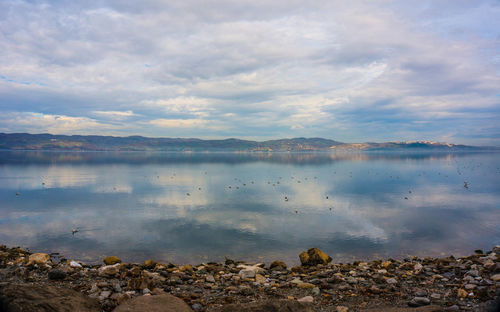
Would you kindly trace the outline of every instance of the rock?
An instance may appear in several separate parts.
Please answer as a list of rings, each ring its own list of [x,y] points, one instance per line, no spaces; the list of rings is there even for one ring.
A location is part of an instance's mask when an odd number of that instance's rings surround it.
[[[180,271],[183,272],[192,272],[194,271],[193,267],[189,264],[185,265],[184,265],[179,268]]]
[[[30,266],[35,264],[42,265],[46,264],[50,259],[50,257],[48,254],[44,253],[35,253],[31,255],[30,254],[27,265]]]
[[[192,311],[190,307],[182,300],[176,297],[169,294],[161,294],[163,295],[151,296],[141,296],[128,300],[124,302],[113,310],[115,312],[187,312]]]
[[[500,245],[496,245],[498,246],[494,246],[492,249],[492,253],[493,252],[497,254],[500,254]]]
[[[431,304],[430,303],[430,299],[429,299],[425,297],[415,297],[407,304],[411,307],[417,307],[427,305]]]
[[[313,310],[310,303],[302,302],[297,301],[299,300],[277,300],[275,299],[262,302],[241,303],[224,305],[219,309],[213,310],[219,312],[236,312],[234,311],[243,312],[282,312],[312,312]]]
[[[317,248],[312,248],[307,251],[302,252],[299,256],[301,263],[302,266],[311,266],[319,264],[327,264],[331,262],[332,258]]]
[[[213,275],[210,274],[205,277],[206,282],[213,283],[215,283],[215,279]]]
[[[397,280],[394,278],[390,278],[386,280],[386,283],[391,284],[397,284]]]
[[[312,289],[316,287],[314,284],[308,283],[302,282],[304,283],[302,283],[297,284],[298,289],[299,288],[306,289]]]
[[[105,290],[106,291],[102,291],[99,296],[99,300],[103,300],[107,298],[111,295],[111,291]]]
[[[65,279],[66,275],[67,274],[63,271],[58,269],[53,269],[48,272],[48,279],[53,280],[61,280]]]
[[[82,268],[82,265],[79,263],[75,261],[70,261],[69,266],[73,268]]]
[[[258,283],[266,283],[267,281],[265,277],[260,274],[256,274],[255,277],[255,281]]]
[[[348,307],[344,306],[337,306],[336,308],[336,312],[348,312],[349,308],[348,310]]]
[[[92,312],[102,311],[97,301],[71,289],[59,288],[49,285],[39,286],[35,286],[28,284],[9,284],[4,286],[0,286],[0,310],[6,312],[21,311],[26,312],[71,311]]]
[[[466,298],[468,294],[468,292],[463,289],[458,289],[457,294],[458,297],[461,298]]]
[[[141,278],[133,278],[129,280],[127,284],[127,288],[137,290],[141,290],[152,286],[149,280],[143,277]]]
[[[433,293],[430,295],[431,299],[437,300],[441,299],[441,295],[438,293]]]
[[[493,280],[495,282],[499,282],[500,280],[500,274],[496,274],[492,276],[491,275],[491,280]]]
[[[270,265],[270,269],[272,270],[274,270],[272,269],[281,271],[286,269],[287,267],[286,263],[282,261],[278,260],[274,260]]]
[[[98,269],[98,274],[101,276],[113,276],[119,273],[119,263],[116,264],[103,266]]]
[[[256,273],[255,272],[254,270],[248,269],[242,269],[238,274],[240,278],[244,279],[249,278],[254,278]]]
[[[414,270],[415,274],[419,274],[422,271],[423,267],[420,263],[416,263],[414,267]]]
[[[145,260],[144,263],[143,267],[147,269],[152,269],[156,266],[156,262],[152,261],[154,260],[149,259],[147,260]]]
[[[200,311],[204,308],[203,307],[201,304],[197,303],[194,304],[190,307],[195,311]]]
[[[105,258],[104,257],[103,262],[107,265],[113,265],[119,263],[121,263],[121,259],[115,256],[109,256]]]
[[[297,299],[297,302],[306,303],[312,303],[314,302],[314,298],[311,296],[307,296]]]
[[[463,287],[467,290],[472,290],[476,288],[478,286],[474,284],[467,284]]]
[[[311,292],[314,296],[316,296],[320,295],[320,289],[318,287],[314,287]]]

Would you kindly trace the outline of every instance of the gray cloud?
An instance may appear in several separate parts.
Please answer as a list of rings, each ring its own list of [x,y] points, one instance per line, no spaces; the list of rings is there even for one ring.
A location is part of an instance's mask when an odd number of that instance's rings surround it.
[[[237,136],[258,139],[300,136],[321,136],[347,141],[425,139],[477,144],[500,144],[499,129],[491,121],[499,118],[499,20],[500,7],[496,1],[437,1],[431,2],[356,1],[348,5],[341,1],[305,3],[301,1],[184,1],[180,3],[151,0],[139,3],[116,1],[75,2],[69,1],[5,1],[0,4],[0,48],[3,52],[0,62],[0,131],[16,131],[129,135],[221,137]],[[60,124],[60,118],[72,119],[76,124]],[[23,118],[31,121],[29,127],[19,122]]]

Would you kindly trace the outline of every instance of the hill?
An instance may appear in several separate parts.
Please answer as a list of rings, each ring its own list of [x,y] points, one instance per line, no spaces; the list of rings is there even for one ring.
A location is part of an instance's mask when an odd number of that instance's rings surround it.
[[[262,142],[230,138],[221,140],[205,140],[193,138],[151,138],[139,136],[120,137],[91,135],[87,136],[77,135],[62,135],[15,133],[8,134],[0,132],[0,149],[7,150],[49,150],[72,151],[242,151],[261,151],[265,152],[278,151],[353,151],[368,150],[372,151],[387,150],[461,150],[492,149],[496,148],[477,147],[424,141],[408,142],[362,143],[345,143],[323,138],[297,138],[262,141]]]

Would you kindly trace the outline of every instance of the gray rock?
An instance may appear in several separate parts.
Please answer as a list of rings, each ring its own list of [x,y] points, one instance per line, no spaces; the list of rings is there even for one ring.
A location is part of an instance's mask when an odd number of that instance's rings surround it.
[[[441,295],[438,293],[434,293],[430,295],[431,299],[437,300],[441,299]]]
[[[65,279],[66,275],[67,274],[63,271],[58,269],[53,269],[48,272],[48,278],[51,280],[61,280]]]
[[[197,303],[194,304],[190,307],[195,311],[200,311],[204,308],[203,307],[201,304]]]
[[[209,274],[210,275],[207,275],[205,279],[207,283],[208,282],[211,283],[215,283],[215,279],[213,275]]]
[[[12,311],[35,312],[62,311],[70,311],[93,312],[101,311],[100,307],[97,301],[71,289],[59,288],[49,285],[39,286],[35,286],[27,284],[8,284],[0,286],[0,310],[7,312]]]
[[[396,284],[397,282],[398,281],[394,278],[390,278],[385,281],[389,284]]]
[[[425,297],[415,297],[407,304],[411,307],[417,307],[427,305],[431,304],[430,303],[430,299],[429,299]]]

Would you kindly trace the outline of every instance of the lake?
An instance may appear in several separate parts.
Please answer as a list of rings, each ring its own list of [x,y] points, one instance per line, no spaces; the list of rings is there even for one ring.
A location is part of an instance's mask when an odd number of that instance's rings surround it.
[[[59,252],[67,258],[99,263],[104,256],[115,255],[128,262],[150,259],[180,264],[223,261],[225,257],[239,260],[268,262],[279,258],[290,264],[298,264],[298,253],[311,247],[321,248],[337,262],[387,257],[466,255],[477,249],[488,250],[500,241],[500,153],[403,153],[393,152],[349,153],[223,153],[70,152],[0,151],[0,244],[25,247],[32,251]]]

